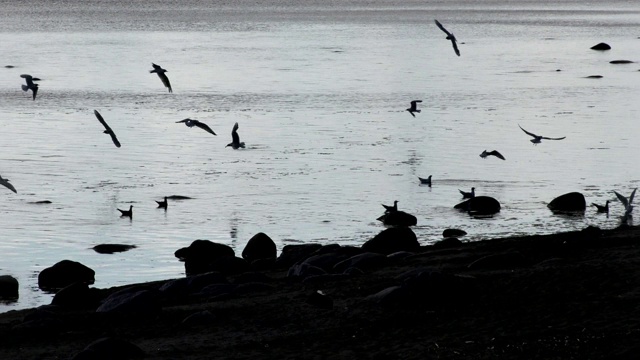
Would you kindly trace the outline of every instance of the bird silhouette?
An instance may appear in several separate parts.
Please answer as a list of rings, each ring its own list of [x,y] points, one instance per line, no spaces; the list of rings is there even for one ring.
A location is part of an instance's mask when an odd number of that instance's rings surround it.
[[[460,190],[458,191],[462,194],[463,198],[474,198],[475,196],[475,189],[473,186],[471,189],[471,192],[467,192]]]
[[[35,101],[39,86],[39,85],[33,82],[40,80],[39,78],[35,78],[28,74],[23,74],[19,76],[25,79],[26,83],[26,85],[22,84],[22,90],[25,91],[32,90],[33,101],[34,99]]]
[[[635,188],[632,192],[628,199],[627,198],[615,191],[614,192],[617,197],[621,203],[622,203],[625,208],[625,216],[630,216],[633,209],[632,202],[636,192],[637,188]]]
[[[169,92],[172,93],[172,88],[170,82],[168,78],[165,74],[168,71],[160,66],[153,63],[152,64],[153,70],[150,70],[150,73],[156,73],[161,80],[165,87],[168,88]]]
[[[459,55],[460,57],[460,52],[457,46],[457,40],[454,35],[454,34],[446,30],[442,24],[437,20],[435,20],[436,25],[447,35],[446,39],[451,41],[454,51],[458,57]]]
[[[244,148],[245,148],[245,143],[240,141],[237,131],[239,127],[238,123],[236,122],[232,130],[232,142],[226,145],[225,147],[231,146],[233,149]]]
[[[518,125],[525,133],[533,137],[533,139],[529,140],[535,145],[541,143],[542,138],[543,139],[550,140],[561,140],[566,138],[566,136],[564,137],[557,138],[553,138],[537,135],[527,131],[524,129],[519,125]]]
[[[421,103],[423,101],[421,100],[414,100],[410,102],[411,104],[410,108],[407,108],[406,111],[408,111],[415,119],[415,114],[416,112],[420,114],[421,110],[417,109],[417,103]]]
[[[105,129],[103,133],[108,134],[109,134],[115,146],[119,148],[121,147],[121,145],[112,129],[109,126],[105,121],[101,115],[97,110],[94,110],[94,113],[97,118],[101,124],[105,127]]]
[[[132,210],[133,206],[131,204],[129,210],[122,210],[118,208],[117,210],[120,211],[121,215],[121,217],[127,217],[132,218]]]
[[[597,208],[597,212],[602,213],[608,213],[609,211],[609,200],[607,200],[605,204],[606,205],[600,205],[593,203],[591,205]]]
[[[432,175],[428,175],[430,176],[428,178],[424,178],[418,177],[420,182],[420,184],[424,185],[428,185],[430,188],[432,184],[431,178],[432,180]]]
[[[495,150],[488,152],[485,149],[480,155],[481,158],[485,158],[492,155],[503,160],[505,160],[504,156],[501,154],[496,150]]]
[[[396,199],[393,206],[382,204],[381,204],[385,209],[385,213],[389,213],[398,211],[397,205],[398,201]]]
[[[158,203],[158,208],[164,208],[166,210],[168,206],[167,196],[165,196],[163,201],[156,201],[157,205]]]
[[[180,121],[175,122],[178,123],[184,123],[187,127],[191,127],[190,128],[195,126],[200,128],[206,131],[211,134],[216,135],[216,133],[207,125],[206,124],[194,119],[187,118]]]
[[[17,191],[13,185],[9,182],[9,179],[5,179],[0,176],[0,185],[2,185],[6,187],[15,193],[17,193]]]

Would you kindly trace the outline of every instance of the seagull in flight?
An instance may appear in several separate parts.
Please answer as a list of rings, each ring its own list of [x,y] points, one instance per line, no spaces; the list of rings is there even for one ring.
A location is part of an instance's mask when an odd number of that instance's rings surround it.
[[[122,210],[118,208],[117,210],[120,211],[121,215],[121,217],[127,217],[132,218],[132,210],[133,206],[131,204],[129,210]]]
[[[216,135],[216,133],[207,125],[206,124],[194,119],[187,118],[180,121],[175,122],[178,123],[183,123],[188,127],[192,127],[196,126],[206,131],[211,134]]]
[[[614,192],[617,197],[622,204],[624,205],[625,209],[625,214],[623,218],[627,218],[631,216],[631,213],[633,209],[632,202],[636,192],[637,188],[635,188],[629,197],[630,198],[627,198],[615,191]]]
[[[393,212],[397,212],[397,205],[398,201],[396,199],[393,206],[382,204],[382,205],[385,209],[385,214]]]
[[[17,192],[14,186],[10,183],[8,179],[5,179],[0,176],[0,184],[6,187],[15,193],[17,193]]]
[[[473,186],[471,189],[471,192],[467,192],[460,190],[458,191],[462,194],[463,198],[474,198],[475,196],[475,189]]]
[[[157,73],[157,74],[161,80],[165,87],[167,87],[170,93],[172,93],[172,88],[170,82],[168,78],[165,74],[167,71],[160,66],[154,63],[152,63],[153,70],[150,70],[150,73]]]
[[[101,115],[97,110],[94,110],[94,113],[97,118],[101,124],[105,127],[105,129],[103,133],[108,134],[109,134],[112,140],[116,147],[120,148],[122,146],[121,145],[112,129],[109,126],[105,121]]]
[[[524,129],[519,125],[518,125],[525,133],[533,137],[534,138],[530,140],[534,145],[537,144],[541,143],[542,138],[543,139],[550,140],[561,140],[566,138],[566,135],[565,137],[555,138],[546,137],[537,135],[527,131]]]
[[[233,149],[244,148],[245,148],[245,143],[240,141],[237,131],[239,127],[237,122],[236,122],[232,130],[232,142],[226,145],[225,147],[231,146]]]
[[[33,100],[35,100],[39,85],[33,82],[41,80],[39,78],[35,78],[28,74],[23,74],[19,76],[25,79],[26,83],[26,85],[22,84],[22,90],[25,91],[32,90],[33,96]]]
[[[411,107],[406,109],[406,111],[408,111],[415,119],[415,114],[413,113],[419,113],[422,111],[418,109],[417,108],[417,103],[421,103],[423,101],[421,100],[414,100],[409,103],[411,103]]]
[[[460,52],[457,46],[457,40],[454,35],[455,34],[451,33],[445,29],[443,25],[437,20],[435,20],[436,25],[447,35],[446,39],[451,41],[454,50],[457,56],[460,56]]]
[[[485,158],[492,155],[503,160],[506,160],[504,156],[496,150],[495,150],[488,152],[485,149],[479,156],[484,159]]]
[[[424,178],[418,177],[420,181],[420,184],[427,185],[431,188],[432,182],[431,183],[432,175],[428,175],[430,176],[428,178]]]

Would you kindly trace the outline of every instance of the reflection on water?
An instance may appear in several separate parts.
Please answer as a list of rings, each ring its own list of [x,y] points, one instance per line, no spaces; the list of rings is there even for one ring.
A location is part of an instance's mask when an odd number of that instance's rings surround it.
[[[597,5],[515,2],[452,3],[398,2],[345,2],[330,5],[314,1],[257,5],[241,2],[215,7],[196,1],[162,5],[162,10],[140,17],[140,9],[128,5],[70,2],[74,9],[24,2],[8,4],[0,17],[0,35],[6,68],[0,68],[0,175],[10,179],[19,192],[0,191],[0,249],[3,253],[0,274],[12,274],[21,282],[19,303],[0,306],[0,311],[46,303],[51,297],[37,290],[37,273],[63,259],[76,260],[96,270],[96,287],[183,276],[184,268],[172,253],[200,238],[232,245],[238,255],[252,235],[265,231],[281,248],[287,244],[315,242],[359,245],[383,229],[380,203],[398,200],[399,208],[417,216],[416,234],[423,244],[437,241],[446,227],[462,228],[469,233],[463,240],[471,241],[506,236],[580,229],[588,225],[616,227],[624,210],[611,190],[628,193],[640,182],[640,170],[635,165],[638,106],[633,94],[638,91],[634,65],[609,65],[611,58],[633,58],[635,39],[628,37],[628,27],[639,25],[639,6],[618,1]],[[582,191],[588,203],[612,200],[610,218],[590,208],[580,217],[554,216],[545,205],[554,197],[572,191]],[[475,218],[452,208],[462,200],[458,189],[471,189],[501,201],[501,212],[490,218]],[[440,18],[459,38],[462,56],[456,57],[431,18]],[[20,89],[23,72],[42,78],[36,102]],[[132,251],[104,256],[90,249],[104,242],[138,246]],[[517,124],[536,133],[567,135],[567,139],[533,145]],[[187,130],[175,121],[190,117],[208,124],[218,136]],[[153,61],[167,69],[174,93],[169,94],[155,74],[147,72]],[[123,147],[115,148],[92,112],[97,108],[117,135]],[[236,121],[247,149],[225,149]],[[170,199],[167,211],[159,210],[155,201],[175,193],[192,199]],[[415,119],[404,110],[412,99],[423,99]],[[590,51],[589,47],[604,40],[614,46],[610,53]],[[498,149],[508,160],[478,157],[483,150]],[[133,203],[134,219],[120,218],[117,208],[125,208]],[[108,13],[112,22],[97,30],[93,22]],[[433,175],[433,187],[420,186],[418,178]],[[33,29],[32,11],[39,13],[39,29]],[[584,76],[602,74],[597,82]],[[49,29],[46,38],[37,32]]]

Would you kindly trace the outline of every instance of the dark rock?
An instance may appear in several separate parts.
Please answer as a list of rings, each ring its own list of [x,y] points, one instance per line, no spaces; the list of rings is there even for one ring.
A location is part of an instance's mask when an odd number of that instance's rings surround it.
[[[435,248],[441,249],[446,248],[453,248],[458,247],[462,245],[462,243],[458,238],[454,237],[449,237],[437,242],[432,245]]]
[[[454,206],[454,208],[459,210],[466,211],[473,215],[491,215],[495,214],[499,212],[501,208],[499,201],[492,197],[486,196],[476,196],[476,197],[469,199]]]
[[[275,258],[270,258],[258,259],[250,262],[250,268],[255,271],[260,271],[269,270],[274,268],[276,263],[276,258],[274,257]]]
[[[597,79],[603,78],[603,76],[601,75],[589,75],[591,76],[587,76],[586,78]]]
[[[275,288],[273,285],[259,282],[250,282],[246,283],[238,284],[233,291],[234,294],[244,294],[260,292],[273,290]]]
[[[609,62],[611,63],[609,64],[627,64],[634,63],[633,61],[627,60],[614,60]]]
[[[310,276],[323,275],[328,273],[321,268],[304,263],[299,264],[295,264],[290,267],[287,274],[287,277],[299,278],[303,279]]]
[[[387,255],[388,259],[394,262],[396,262],[404,260],[413,255],[415,255],[415,252],[403,251],[399,251]]]
[[[599,51],[610,50],[611,48],[611,46],[605,43],[600,43],[591,47],[590,49],[595,50],[601,50]]]
[[[239,275],[233,280],[233,284],[241,284],[245,283],[258,282],[267,283],[273,280],[269,276],[262,272],[247,272]]]
[[[83,309],[96,308],[99,302],[99,298],[95,289],[90,289],[86,283],[74,283],[58,291],[53,298],[51,304],[54,305],[66,308],[75,309]]]
[[[188,316],[182,321],[182,325],[187,326],[206,326],[213,325],[216,319],[216,318],[209,310],[200,311],[195,313]]]
[[[230,246],[223,244],[212,242],[208,240],[200,240],[200,239],[192,242],[189,247],[183,248],[176,251],[174,255],[181,260],[187,261],[187,260],[203,262],[207,262],[216,258],[226,256],[235,256],[235,252]]]
[[[393,253],[401,251],[408,251],[410,252],[419,250],[420,246],[414,232],[409,227],[399,227],[395,228],[389,228],[382,231],[374,237],[366,242],[362,246],[362,250],[369,252],[379,253],[387,255]]]
[[[417,218],[414,216],[403,211],[393,211],[380,216],[377,220],[381,221],[384,225],[391,226],[413,226],[417,224]]]
[[[505,253],[495,254],[484,256],[468,265],[468,268],[474,270],[497,270],[519,268],[531,265],[529,261],[523,255],[518,252],[509,252]]]
[[[136,248],[136,246],[134,245],[118,244],[100,244],[93,247],[93,250],[97,252],[97,253],[106,254],[112,254],[114,253],[128,251],[128,250]]]
[[[82,351],[74,356],[71,360],[79,360],[90,359],[94,360],[131,359],[141,358],[145,357],[145,353],[137,346],[129,342],[116,338],[106,337],[98,340],[90,344]]]
[[[296,244],[294,245],[288,245],[284,246],[280,255],[277,259],[275,266],[278,268],[289,268],[293,265],[307,258],[313,253],[323,247],[321,244]]]
[[[445,229],[443,232],[443,238],[456,237],[460,237],[468,234],[464,230],[458,229]]]
[[[185,261],[185,270],[187,275],[192,275],[210,272],[219,272],[225,275],[231,275],[245,272],[250,270],[250,266],[248,262],[241,258],[233,256],[222,256],[207,262],[202,262],[190,260]]]
[[[380,291],[374,294],[367,296],[364,300],[370,301],[379,305],[384,306],[390,306],[398,304],[406,303],[409,298],[409,293],[404,287],[400,286],[391,286]]]
[[[61,289],[76,282],[80,282],[88,284],[93,284],[95,281],[95,271],[78,262],[67,260],[63,260],[48,268],[46,268],[39,273],[38,278],[38,284],[40,289],[47,290],[54,290]]]
[[[314,275],[308,276],[301,282],[305,285],[315,285],[331,283],[336,281],[343,280],[349,278],[351,274],[346,274],[328,274]],[[351,269],[356,269],[354,268],[348,268]]]
[[[304,260],[301,264],[306,264],[311,266],[320,268],[327,272],[331,272],[331,271],[336,264],[348,258],[348,255],[336,253],[326,253],[322,254],[314,255]]]
[[[329,310],[333,309],[333,301],[330,297],[319,291],[314,292],[307,296],[306,303],[319,308]]]
[[[410,276],[404,280],[403,286],[411,296],[411,300],[418,304],[437,304],[441,305],[466,301],[473,289],[473,278],[458,276],[459,275],[448,274],[437,271],[423,271],[414,276]]]
[[[203,287],[214,284],[227,284],[228,282],[227,278],[218,272],[209,272],[190,276],[165,282],[159,289],[162,294],[169,297],[184,296],[199,292]]]
[[[193,199],[192,197],[179,195],[170,195],[172,196],[167,196],[167,199],[174,200],[182,200]]]
[[[267,235],[261,232],[252,237],[248,242],[242,252],[242,257],[250,263],[257,260],[264,259],[271,259],[275,260],[277,256],[277,252],[276,245],[272,239]]]
[[[346,269],[354,267],[361,269],[363,271],[367,272],[375,270],[385,265],[388,260],[386,256],[378,253],[366,252],[349,258],[338,263],[333,267],[334,272],[339,273],[343,273]]]
[[[547,205],[549,209],[553,211],[563,212],[586,211],[586,202],[585,198],[581,193],[577,192],[572,192],[559,196],[554,199]]]
[[[159,313],[161,309],[159,302],[159,291],[149,290],[137,287],[133,287],[119,291],[108,296],[96,310],[99,313],[111,313],[133,315],[153,315]]]
[[[18,280],[13,277],[9,275],[2,275],[0,278],[0,300],[14,300],[19,298],[19,285]]]
[[[213,284],[205,287],[199,291],[197,295],[211,297],[218,297],[218,296],[231,294],[235,290],[238,285],[232,284]]]

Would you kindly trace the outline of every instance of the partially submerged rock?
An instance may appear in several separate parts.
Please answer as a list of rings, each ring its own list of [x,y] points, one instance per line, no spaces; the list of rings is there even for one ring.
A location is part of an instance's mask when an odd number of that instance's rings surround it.
[[[499,201],[492,197],[486,196],[476,196],[476,197],[469,199],[454,206],[454,208],[459,210],[466,211],[473,215],[491,215],[495,214],[499,212],[501,208]]]
[[[554,199],[547,205],[549,209],[555,212],[567,212],[586,211],[586,201],[584,195],[578,192],[570,192],[557,197]]]
[[[605,43],[601,42],[601,43],[595,45],[590,48],[590,49],[594,50],[598,50],[603,51],[612,49],[611,48],[611,46]]]
[[[384,225],[393,226],[413,226],[417,224],[417,218],[414,216],[403,211],[395,211],[386,213],[378,218],[377,220],[381,221]]]
[[[38,276],[38,287],[44,290],[54,290],[61,289],[74,283],[79,282],[89,284],[93,284],[95,281],[95,271],[81,263],[69,260],[62,260],[54,265],[41,271]]]

